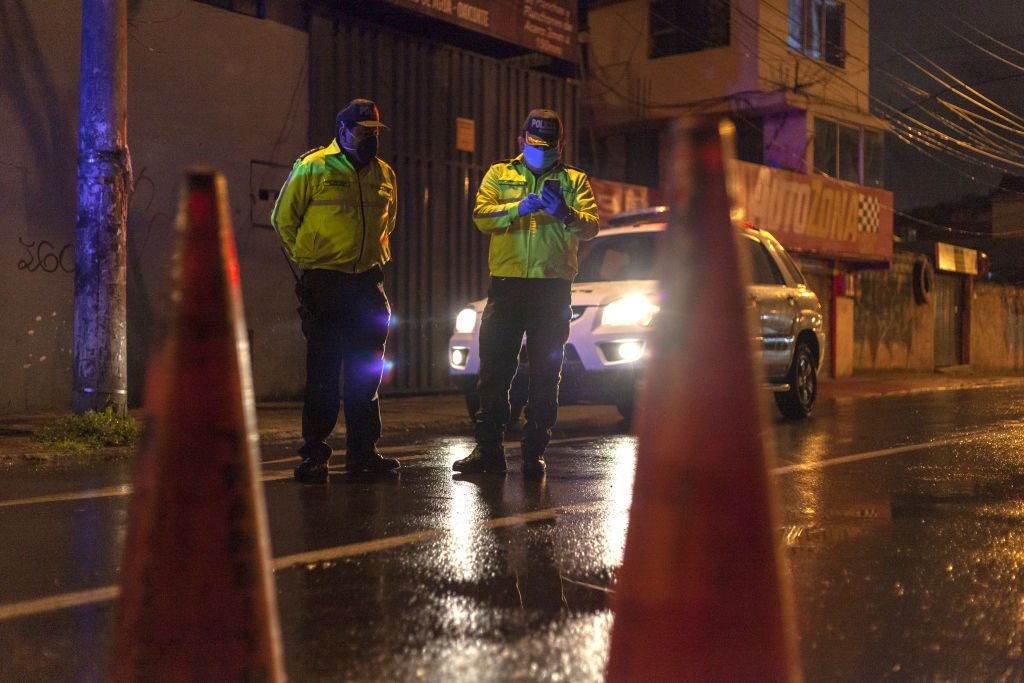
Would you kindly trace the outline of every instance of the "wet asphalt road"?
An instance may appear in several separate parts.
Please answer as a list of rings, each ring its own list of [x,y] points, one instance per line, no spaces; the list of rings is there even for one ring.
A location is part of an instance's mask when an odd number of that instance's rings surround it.
[[[403,460],[400,477],[372,482],[350,480],[339,472],[326,487],[296,485],[289,477],[293,461],[284,447],[264,448],[263,457],[286,666],[292,680],[593,681],[602,679],[612,618],[607,603],[623,553],[637,443],[631,435],[608,433],[560,435],[549,450],[549,474],[542,483],[522,479],[512,450],[513,471],[506,476],[452,477],[448,466],[472,446],[467,435],[387,448]],[[779,536],[793,577],[803,670],[807,681],[1016,681],[1024,678],[1024,511],[1024,392],[1017,388],[952,391],[825,404],[805,423],[772,422],[775,474],[783,515]],[[5,469],[0,486],[0,681],[80,681],[102,679],[128,498],[129,465],[92,468]]]

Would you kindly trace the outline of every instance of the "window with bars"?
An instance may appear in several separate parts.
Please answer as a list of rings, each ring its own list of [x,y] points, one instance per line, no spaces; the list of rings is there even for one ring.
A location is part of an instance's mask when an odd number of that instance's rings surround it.
[[[845,67],[845,5],[831,0],[789,0],[789,15],[788,46],[809,57],[840,67]]]
[[[713,48],[728,46],[730,41],[730,0],[651,0],[649,6],[650,58],[655,58],[697,52]]]

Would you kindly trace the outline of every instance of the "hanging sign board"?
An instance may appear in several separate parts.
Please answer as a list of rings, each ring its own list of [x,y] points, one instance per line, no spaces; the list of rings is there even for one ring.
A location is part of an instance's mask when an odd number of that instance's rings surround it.
[[[976,250],[945,243],[936,243],[936,269],[943,271],[978,275],[978,259]]]
[[[574,63],[578,61],[575,43],[576,0],[502,0],[498,2],[487,0],[386,0],[391,4],[400,6],[433,17],[442,19],[452,24],[527,48],[534,51]]]
[[[455,141],[457,150],[471,153],[475,151],[475,120],[461,117],[456,117],[456,136]]]

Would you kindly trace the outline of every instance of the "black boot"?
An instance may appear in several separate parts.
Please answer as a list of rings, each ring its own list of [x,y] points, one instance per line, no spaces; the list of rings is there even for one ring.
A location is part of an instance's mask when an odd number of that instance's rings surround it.
[[[541,478],[545,476],[546,470],[546,463],[543,457],[543,453],[534,451],[524,448],[522,453],[523,457],[523,476],[530,478]]]
[[[507,471],[507,466],[504,455],[504,450],[502,446],[495,446],[487,447],[479,445],[466,457],[457,461],[453,465],[453,471],[466,474],[479,473],[503,473]]]
[[[369,456],[362,458],[357,458],[350,455],[346,457],[346,472],[351,475],[374,475],[387,474],[395,471],[400,468],[399,462],[393,458],[387,458],[376,452],[375,452]]]
[[[329,476],[328,463],[332,452],[330,447],[325,444],[306,444],[298,451],[303,461],[293,470],[295,480],[304,483],[320,484],[327,483]]]

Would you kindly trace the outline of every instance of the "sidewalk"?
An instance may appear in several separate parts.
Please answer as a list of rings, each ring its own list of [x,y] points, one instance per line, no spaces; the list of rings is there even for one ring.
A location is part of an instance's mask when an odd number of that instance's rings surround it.
[[[1024,386],[1024,374],[975,372],[967,368],[956,368],[948,371],[927,373],[891,372],[864,374],[838,379],[820,378],[818,405],[862,398],[994,386]],[[391,443],[439,435],[472,435],[462,395],[454,394],[419,396],[384,396],[381,401],[382,418],[385,429],[384,441]],[[10,464],[20,461],[45,459],[46,448],[31,439],[36,429],[69,413],[60,411],[45,411],[26,415],[0,416],[0,464]],[[257,405],[257,422],[262,445],[298,444],[300,437],[301,402],[263,403]],[[609,429],[621,423],[621,417],[612,405],[581,405],[560,407],[558,429],[566,431],[580,431],[588,428]],[[112,456],[125,455],[125,449],[109,449]],[[344,430],[342,419],[336,437]]]

